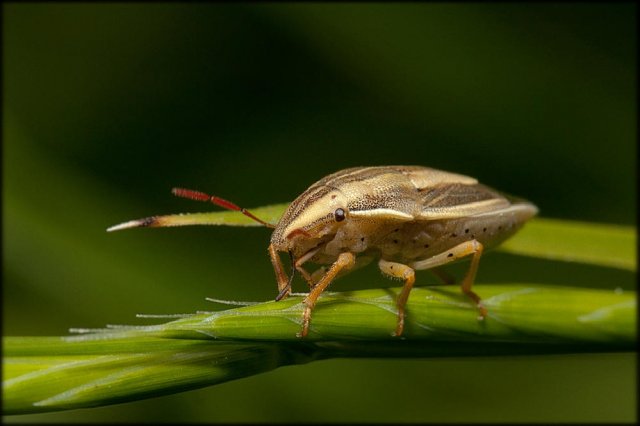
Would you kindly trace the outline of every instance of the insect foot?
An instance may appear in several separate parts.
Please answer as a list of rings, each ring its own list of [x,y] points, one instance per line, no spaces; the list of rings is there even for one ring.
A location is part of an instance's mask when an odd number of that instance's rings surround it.
[[[479,312],[479,314],[477,318],[478,321],[484,321],[488,314],[488,312],[485,306],[484,306],[481,302],[477,304],[477,308]]]

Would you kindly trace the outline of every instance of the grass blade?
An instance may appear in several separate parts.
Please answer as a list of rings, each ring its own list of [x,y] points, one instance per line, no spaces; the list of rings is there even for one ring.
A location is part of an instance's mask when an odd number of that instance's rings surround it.
[[[636,236],[636,228],[630,226],[610,225],[542,218],[535,218],[513,237],[500,246],[498,250],[516,254],[553,260],[585,263],[624,269],[632,271],[637,271]],[[165,216],[171,218],[174,226],[193,225],[262,226],[256,222],[240,213],[231,211],[216,211],[218,212],[195,213]],[[289,203],[283,203],[250,209],[256,216],[270,223],[277,223]]]
[[[636,308],[635,292],[627,292],[532,284],[495,285],[483,284],[475,288],[490,313],[484,321],[478,321],[476,308],[457,286],[438,286],[413,288],[408,304],[404,338],[438,341],[584,342],[618,344],[628,344],[636,340],[635,312]],[[300,330],[303,307],[302,297],[291,297],[281,302],[269,302],[207,314],[201,314],[160,325],[142,328],[143,332],[161,336],[197,338],[296,341],[295,333]],[[373,340],[396,340],[391,334],[395,327],[396,319],[395,299],[401,288],[352,291],[347,293],[324,293],[314,311],[309,335],[306,340],[325,341],[360,339]]]
[[[551,219],[537,218],[527,224],[519,233],[499,247],[500,250],[516,254],[562,261],[578,262],[624,269],[632,271],[637,271],[637,240],[635,227],[599,224]]]
[[[162,339],[139,337],[117,339],[83,340],[52,337],[5,337],[3,341],[6,352],[3,361],[3,414],[33,413],[112,404],[199,388],[267,371],[292,361],[288,360],[285,348],[274,344],[235,344],[192,340]],[[296,362],[302,362],[302,355],[296,355]]]
[[[328,357],[389,357],[501,355],[632,350],[636,342],[636,293],[533,285],[481,285],[477,289],[489,310],[489,316],[482,322],[477,321],[477,311],[456,286],[415,288],[407,306],[408,314],[404,339],[392,338],[396,318],[394,300],[399,288],[355,291],[347,293],[327,293],[320,298],[313,317],[310,335],[304,341],[294,336],[300,328],[301,297],[292,297],[280,302],[269,302],[207,314],[199,314],[155,326],[133,326],[69,337],[4,337],[3,342],[3,414],[29,413],[105,405],[193,389],[267,371],[284,365],[297,364]]]

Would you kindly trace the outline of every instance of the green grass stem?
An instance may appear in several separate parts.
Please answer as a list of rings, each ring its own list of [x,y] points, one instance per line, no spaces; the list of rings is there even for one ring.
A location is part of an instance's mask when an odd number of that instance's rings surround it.
[[[396,319],[394,300],[399,288],[355,291],[346,293],[329,293],[320,298],[313,317],[310,335],[303,340],[295,336],[300,328],[302,308],[301,297],[292,297],[280,302],[269,302],[211,313],[203,313],[158,325],[113,327],[68,337],[4,337],[3,342],[3,414],[30,413],[97,406],[145,398],[207,386],[267,371],[281,366],[334,357],[446,357],[588,352],[631,351],[636,345],[636,294],[632,291],[611,291],[520,284],[516,285],[483,285],[477,287],[490,313],[484,321],[477,320],[477,311],[456,286],[415,288],[408,303],[406,329],[402,339],[391,337]]]
[[[304,340],[296,337],[302,323],[303,299],[299,294],[279,302],[267,302],[213,312],[199,313],[157,325],[135,326],[111,326],[64,337],[3,337],[3,414],[31,413],[107,405],[203,387],[263,372],[282,366],[335,357],[423,357],[506,356],[563,353],[633,351],[637,342],[637,304],[635,291],[624,290],[614,282],[603,282],[604,289],[544,285],[537,283],[479,284],[474,287],[488,310],[488,316],[480,322],[477,309],[457,286],[414,287],[408,303],[403,338],[392,337],[397,317],[395,301],[400,288],[374,289],[339,293],[324,292],[313,313],[309,335]],[[566,262],[576,262],[636,272],[636,228],[541,219],[535,219],[500,249],[506,252]],[[188,225],[196,221],[219,225],[252,226],[257,224],[237,212],[213,212],[180,215],[181,224]],[[253,209],[254,214],[275,223],[287,204]]]

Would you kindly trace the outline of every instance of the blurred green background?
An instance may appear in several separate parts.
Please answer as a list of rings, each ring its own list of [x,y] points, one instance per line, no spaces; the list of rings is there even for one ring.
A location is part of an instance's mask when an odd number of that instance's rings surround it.
[[[176,313],[215,309],[203,297],[261,301],[275,297],[276,285],[266,251],[268,229],[219,228],[146,229],[107,234],[104,228],[120,222],[154,214],[214,210],[209,206],[171,196],[171,186],[201,189],[250,207],[292,200],[316,179],[347,166],[393,164],[420,164],[471,175],[490,185],[536,202],[545,217],[633,225],[636,215],[636,3],[594,4],[468,4],[464,3],[344,4],[123,4],[3,3],[3,333],[7,335],[65,335],[69,327],[100,327],[107,323],[145,323],[134,318],[136,313]],[[4,418],[9,421],[245,422],[356,421],[546,422],[633,421],[636,417],[636,367],[634,354],[587,355],[425,360],[331,360],[282,369],[209,388],[156,399],[95,409]],[[483,260],[478,277],[480,295],[482,281],[531,281],[590,286],[634,288],[635,275],[609,269],[538,261],[534,274],[521,272],[532,261],[495,252]],[[371,266],[337,282],[335,290],[394,285]],[[417,280],[431,284],[432,278],[423,272]]]

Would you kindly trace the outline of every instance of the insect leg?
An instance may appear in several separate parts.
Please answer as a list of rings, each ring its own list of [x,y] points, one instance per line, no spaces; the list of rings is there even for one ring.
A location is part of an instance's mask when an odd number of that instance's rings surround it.
[[[274,268],[275,273],[278,286],[278,289],[280,293],[284,291],[288,285],[289,280],[285,272],[280,258],[274,246],[271,243],[268,248],[268,249],[272,264]],[[281,299],[286,297],[290,294],[291,290],[290,287],[287,292],[279,298]]]
[[[319,296],[329,285],[340,271],[350,269],[355,263],[355,255],[349,252],[344,252],[339,255],[337,260],[334,262],[326,273],[313,288],[303,302],[306,305],[303,313],[303,324],[301,332],[298,335],[298,337],[305,337],[308,333],[310,321],[311,313]]]
[[[302,265],[311,258],[318,252],[318,248],[310,251],[295,261],[294,264],[295,269],[300,272],[303,277],[307,282],[309,284],[309,288],[312,289],[314,284],[317,280],[313,278],[311,274],[310,274],[304,269]]]
[[[479,310],[480,314],[479,319],[484,319],[487,315],[487,311],[481,301],[480,297],[476,293],[471,290],[478,269],[479,261],[483,251],[483,245],[473,239],[477,244],[476,250],[473,253],[471,264],[467,273],[461,284],[462,291],[474,301]]]
[[[404,279],[404,285],[397,299],[398,317],[397,326],[393,336],[401,336],[404,328],[405,307],[411,290],[415,281],[415,274],[414,269],[406,265],[399,263],[387,261],[381,258],[378,263],[380,270],[387,275],[396,278]]]
[[[371,262],[374,258],[374,256],[368,255],[362,255],[356,257],[354,265],[349,269],[344,269],[338,273],[334,279],[334,281],[350,272],[365,266]],[[311,274],[311,279],[313,283],[317,283],[325,274],[328,268],[327,266],[322,266]]]
[[[472,255],[471,264],[468,271],[461,284],[461,288],[462,292],[473,300],[476,304],[480,313],[479,319],[483,319],[487,314],[486,308],[482,305],[480,297],[476,293],[472,291],[472,286],[478,269],[479,261],[483,251],[483,245],[476,239],[464,242],[442,253],[424,260],[413,262],[410,266],[417,270],[421,270],[433,268],[443,265],[467,256]]]
[[[326,274],[327,270],[327,266],[322,266],[317,269],[311,274],[311,279],[313,283],[319,282],[322,277]],[[313,287],[312,285],[311,288]]]
[[[313,278],[313,275],[311,274],[307,271],[300,265],[296,264],[295,266],[297,271],[301,272],[300,273],[307,282],[309,286],[310,289],[312,289],[314,285],[315,282]]]

